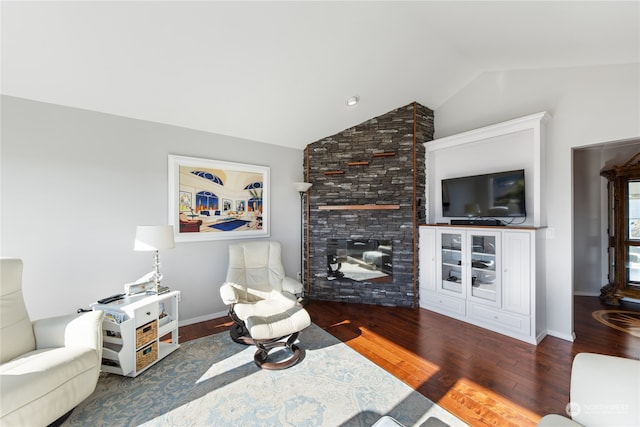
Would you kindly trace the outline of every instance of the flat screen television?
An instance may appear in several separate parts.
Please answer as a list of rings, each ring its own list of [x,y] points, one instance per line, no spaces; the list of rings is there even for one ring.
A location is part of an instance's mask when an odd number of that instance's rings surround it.
[[[525,174],[523,169],[494,173],[445,179],[441,180],[442,188],[442,217],[490,218],[511,217],[526,217],[525,202]]]

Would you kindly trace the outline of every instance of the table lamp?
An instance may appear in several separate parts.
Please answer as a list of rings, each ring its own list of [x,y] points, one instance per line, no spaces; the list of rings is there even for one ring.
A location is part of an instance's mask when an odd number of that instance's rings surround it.
[[[169,225],[164,225],[160,226],[137,226],[134,247],[134,251],[155,251],[154,262],[154,283],[155,281],[154,293],[158,293],[159,285],[162,278],[160,273],[159,250],[172,248],[175,247],[173,226]]]

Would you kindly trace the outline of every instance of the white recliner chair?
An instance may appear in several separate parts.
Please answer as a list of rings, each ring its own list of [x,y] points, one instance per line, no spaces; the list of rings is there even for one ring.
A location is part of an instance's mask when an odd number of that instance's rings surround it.
[[[635,427],[640,426],[640,360],[630,359],[599,354],[587,353],[578,353],[574,359],[571,372],[570,395],[570,403],[566,407],[571,419],[555,414],[545,415],[538,424],[539,427],[583,426],[588,427],[602,426],[621,427]]]
[[[47,426],[64,415],[93,393],[100,373],[102,349],[102,311],[91,312],[31,321],[28,315],[22,294],[22,260],[14,258],[0,258],[0,426]]]
[[[311,324],[308,312],[302,307],[298,300],[304,288],[299,281],[286,276],[281,257],[281,244],[275,241],[256,241],[245,243],[233,244],[229,246],[229,264],[226,279],[220,289],[222,299],[229,307],[229,315],[235,323],[230,332],[232,339],[239,343],[256,345],[258,349],[254,358],[257,365],[266,369],[282,369],[293,365],[301,358],[301,351],[295,343],[298,333]],[[269,352],[275,347],[286,347],[294,354],[286,360],[276,362],[269,359]]]

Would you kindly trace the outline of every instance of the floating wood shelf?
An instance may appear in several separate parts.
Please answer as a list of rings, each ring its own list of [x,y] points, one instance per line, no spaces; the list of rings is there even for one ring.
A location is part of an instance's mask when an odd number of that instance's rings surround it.
[[[401,205],[393,204],[377,205],[371,204],[366,204],[362,205],[323,205],[318,207],[319,210],[399,210]]]
[[[373,156],[374,158],[379,157],[391,157],[396,155],[396,152],[383,152],[379,153],[374,153]],[[348,162],[347,165],[351,167],[352,166],[367,166],[371,163],[368,161],[356,161],[352,162]],[[335,170],[329,171],[324,172],[324,175],[338,175],[345,174],[345,172],[341,170]]]
[[[380,153],[375,153],[374,152],[373,157],[391,157],[396,155],[396,152],[382,152]]]

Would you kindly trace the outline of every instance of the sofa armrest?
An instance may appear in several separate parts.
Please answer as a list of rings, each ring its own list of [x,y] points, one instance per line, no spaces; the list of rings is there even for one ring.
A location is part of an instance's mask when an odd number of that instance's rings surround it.
[[[225,282],[220,288],[220,294],[223,301],[226,305],[232,305],[237,303],[239,299],[237,294],[236,289],[231,282]]]
[[[302,283],[297,280],[294,279],[289,277],[284,277],[282,284],[282,287],[283,291],[288,292],[294,295],[301,294],[303,291],[303,287]]]
[[[637,425],[640,418],[640,389],[639,385],[640,371],[640,360],[590,353],[578,353],[574,359],[571,374],[571,384],[570,395],[572,404],[576,404],[578,408],[572,419],[585,425]]]
[[[98,310],[77,315],[67,315],[37,320],[33,322],[33,327],[36,340],[36,349],[63,347],[87,347],[102,351],[102,322],[104,315],[103,311]]]
[[[582,425],[568,418],[555,414],[549,414],[542,417],[540,421],[537,423],[537,427],[582,427]]]

